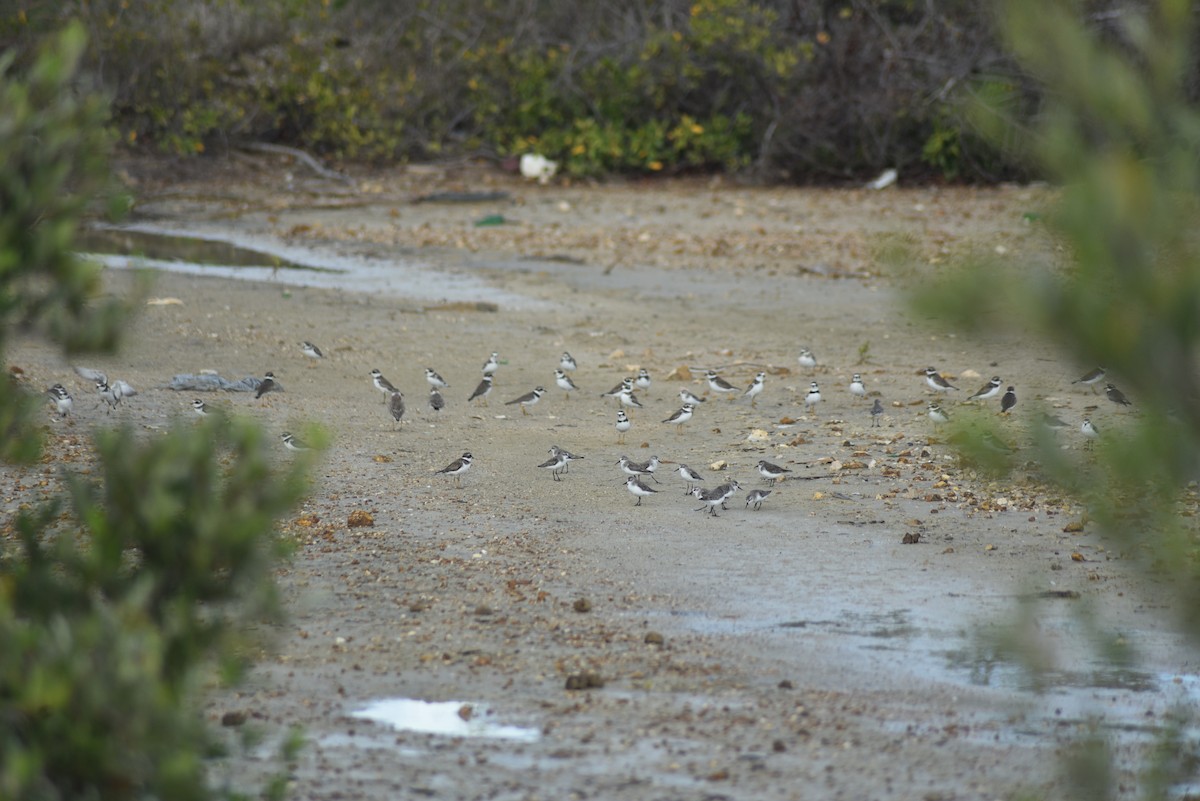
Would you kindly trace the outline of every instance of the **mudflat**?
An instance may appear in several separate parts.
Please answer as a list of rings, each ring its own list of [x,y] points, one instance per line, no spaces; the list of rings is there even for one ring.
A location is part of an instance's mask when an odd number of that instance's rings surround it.
[[[1083,510],[1037,478],[1033,419],[1044,408],[1064,420],[1059,447],[1083,450],[1080,420],[1090,414],[1101,428],[1124,425],[1130,415],[1070,381],[1087,370],[1044,343],[1009,334],[974,340],[920,321],[904,302],[905,284],[979,252],[1052,262],[1054,245],[1036,223],[1051,194],[1043,188],[836,190],[752,187],[701,179],[538,187],[478,165],[353,172],[351,183],[321,180],[275,160],[122,164],[138,200],[131,227],[234,242],[343,272],[160,265],[147,307],[131,323],[125,348],[88,363],[132,382],[141,392],[109,415],[59,356],[36,341],[19,342],[9,356],[34,386],[64,382],[77,396],[74,420],[48,422],[52,450],[64,463],[86,458],[89,429],[121,420],[153,432],[190,413],[193,398],[260,420],[276,436],[317,423],[328,434],[307,502],[279,527],[299,548],[280,576],[288,611],[246,686],[213,693],[207,709],[215,727],[231,711],[261,734],[261,744],[215,766],[214,779],[238,785],[279,769],[273,748],[296,726],[309,742],[288,769],[296,799],[1004,798],[1023,788],[1061,794],[1061,748],[1099,730],[1116,745],[1115,776],[1132,798],[1140,759],[1173,704],[1194,705],[1193,659],[1171,628],[1164,591],[1080,522]],[[1018,470],[994,479],[963,465],[925,413],[929,400],[966,414],[962,401],[995,374],[1016,388],[1020,403],[998,423]],[[265,395],[170,391],[171,376],[208,370],[232,379],[273,371],[286,391]],[[1122,637],[1143,655],[1137,664],[1109,665],[1093,654],[1078,612],[1087,608],[1105,636]],[[601,395],[644,367],[652,377],[621,443],[615,425],[620,401]],[[1019,621],[1016,639],[1050,657],[1053,668],[1035,682],[1000,644],[1003,625]],[[698,471],[706,488],[737,482],[725,509],[686,495],[680,464]],[[617,461],[661,459],[639,505]],[[404,394],[406,412],[397,426],[371,377],[376,368]],[[765,372],[761,395],[719,397],[703,377],[709,368],[741,390]],[[501,359],[487,403],[467,402],[492,351]],[[684,388],[705,399],[685,425],[667,424]],[[555,445],[583,457],[558,476],[542,465]],[[925,367],[937,367],[960,389],[935,397],[924,380]],[[441,412],[428,407],[427,366],[447,380]],[[578,361],[569,398],[554,380],[564,350]],[[108,292],[128,292],[133,274],[117,265],[105,272]],[[436,473],[468,451],[474,461],[460,478]],[[769,485],[756,468],[761,459],[790,471]],[[541,386],[546,394],[528,408],[506,403]],[[898,271],[888,257],[901,248],[917,266]],[[771,490],[756,510],[745,498],[752,489]],[[867,398],[849,392],[852,374],[861,374]],[[816,353],[816,368],[797,363],[801,347]],[[325,358],[307,358],[300,342],[317,343]],[[974,405],[998,415],[999,397]],[[814,381],[823,400],[803,403]]]

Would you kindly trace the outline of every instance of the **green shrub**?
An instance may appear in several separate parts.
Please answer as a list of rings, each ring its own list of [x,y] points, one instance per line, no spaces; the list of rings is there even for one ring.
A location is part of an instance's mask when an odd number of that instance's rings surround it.
[[[260,429],[214,415],[197,426],[174,424],[164,435],[145,441],[129,429],[99,431],[95,438],[96,464],[90,475],[63,474],[66,493],[36,506],[23,506],[0,543],[0,798],[22,801],[52,798],[203,799],[217,796],[206,780],[205,764],[215,749],[199,710],[199,693],[217,679],[235,679],[248,662],[247,625],[275,611],[274,567],[286,549],[273,532],[273,523],[297,501],[305,487],[304,459],[281,473],[273,472]],[[12,55],[0,60],[0,148],[6,155],[0,167],[0,355],[15,328],[42,330],[66,349],[111,349],[126,311],[122,304],[97,302],[98,273],[73,257],[72,244],[81,216],[108,186],[106,104],[78,88],[76,71],[84,50],[84,31],[73,24],[16,71]],[[39,453],[45,400],[0,380],[0,421],[4,461],[31,460]]]
[[[526,0],[419,0],[402,4],[363,0],[310,4],[286,0],[70,0],[60,4],[34,4],[28,16],[0,16],[0,46],[21,50],[35,32],[70,16],[82,19],[93,38],[84,66],[113,97],[114,122],[126,145],[197,154],[247,140],[280,141],[334,157],[384,161],[485,154],[499,157],[537,149],[575,174],[757,168],[768,178],[838,180],[873,175],[884,167],[901,167],[905,174],[988,179],[1019,174],[1025,163],[977,136],[964,110],[980,75],[1003,75],[1023,97],[1032,84],[1003,52],[988,0],[936,4],[894,0],[846,0],[840,3],[793,3],[786,0],[617,0],[607,3],[531,3]]]

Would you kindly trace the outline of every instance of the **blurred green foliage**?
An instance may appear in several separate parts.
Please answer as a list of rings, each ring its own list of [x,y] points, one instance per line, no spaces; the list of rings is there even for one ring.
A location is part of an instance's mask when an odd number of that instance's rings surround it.
[[[1101,431],[1095,448],[1064,450],[1050,433],[1033,430],[1036,454],[1022,453],[1008,463],[1036,464],[1042,475],[1075,494],[1107,537],[1110,553],[1138,562],[1155,581],[1171,588],[1170,620],[1195,644],[1200,644],[1200,527],[1195,516],[1200,496],[1200,243],[1195,232],[1200,203],[1200,112],[1192,96],[1195,11],[1187,0],[1164,0],[1123,8],[1110,29],[1098,30],[1082,5],[1064,0],[1006,0],[1001,9],[1005,37],[1025,68],[1043,84],[1043,101],[1032,127],[1012,111],[1014,99],[1008,85],[985,86],[976,118],[997,142],[1022,150],[1059,186],[1049,207],[1025,214],[1027,220],[1048,226],[1054,247],[1020,264],[996,255],[945,273],[917,299],[922,312],[967,330],[994,330],[1005,325],[1063,348],[1085,371],[1099,364],[1133,402],[1133,411],[1115,411],[1103,398],[1092,417]],[[1193,776],[1200,751],[1171,718],[1141,779],[1144,798],[1177,797],[1179,782]],[[1107,737],[1098,732],[1073,753],[1068,768],[1072,797],[1091,800],[1118,797]],[[977,458],[982,449],[978,433],[963,448],[968,459]]]
[[[559,161],[571,175],[755,169],[769,179],[847,180],[873,176],[885,167],[900,167],[905,175],[992,180],[1024,172],[1019,151],[991,147],[962,112],[979,75],[1002,76],[1015,94],[1025,96],[1032,85],[1004,54],[988,0],[948,3],[878,0],[796,3],[785,0],[616,0],[604,4],[539,0],[416,0],[400,4],[370,0],[306,3],[293,0],[37,0],[0,15],[0,46],[23,54],[41,34],[70,18],[83,22],[93,42],[85,58],[86,74],[112,96],[113,122],[124,144],[190,155],[254,140],[292,145],[337,158],[383,161],[486,155],[500,158],[534,150]]]
[[[252,652],[249,626],[277,612],[273,570],[287,550],[272,528],[305,491],[308,459],[294,460],[282,471],[273,468],[260,429],[212,414],[196,426],[174,423],[166,433],[148,440],[129,428],[96,432],[93,464],[87,474],[63,473],[64,494],[37,502],[28,496],[0,534],[0,798],[15,801],[69,798],[110,799],[206,799],[222,795],[207,782],[205,765],[218,750],[199,709],[200,692],[217,681],[237,679]],[[111,139],[105,132],[108,106],[80,84],[78,71],[87,38],[79,25],[72,25],[49,40],[16,76],[10,53],[0,63],[0,149],[6,156],[0,167],[0,354],[16,330],[42,332],[68,351],[112,349],[129,305],[98,300],[99,272],[75,259],[71,247],[82,216],[108,194],[119,209],[125,200],[108,189]],[[23,389],[17,380],[0,380],[0,422],[5,462],[30,462],[41,452],[46,399]],[[277,798],[282,782],[268,788]]]
[[[12,79],[14,52],[0,55],[0,153],[5,154],[0,176],[0,353],[14,328],[41,330],[69,351],[114,345],[120,330],[115,321],[127,312],[126,304],[92,302],[98,282],[98,267],[80,262],[70,250],[82,212],[109,186],[106,155],[112,144],[104,128],[108,109],[102,98],[65,91],[77,69],[85,49],[85,37],[77,27],[54,40],[52,51],[35,60],[22,81]],[[0,459],[29,462],[40,453],[38,439],[26,436],[44,400],[21,392],[14,383],[0,380]]]

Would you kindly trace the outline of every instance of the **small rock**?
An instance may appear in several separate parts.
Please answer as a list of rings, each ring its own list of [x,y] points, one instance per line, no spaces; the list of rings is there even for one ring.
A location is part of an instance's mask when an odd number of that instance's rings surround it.
[[[568,675],[565,685],[565,689],[573,691],[604,687],[604,681],[598,674],[592,671],[584,671],[582,672]]]
[[[644,637],[644,643],[659,646],[664,645],[664,637],[661,633],[654,631],[649,631]]]
[[[369,513],[362,510],[355,510],[348,515],[347,524],[348,528],[363,527],[369,527],[374,525],[374,517]]]
[[[590,600],[584,598],[580,598],[575,600],[572,606],[573,610],[578,613],[587,613],[591,611],[592,607]]]
[[[902,539],[902,544],[919,544],[921,535],[920,532],[907,532]]]
[[[791,680],[785,679],[780,681],[777,687],[781,689],[789,690],[794,689],[794,685]]]
[[[221,725],[227,727],[235,727],[243,725],[246,721],[247,717],[246,713],[242,711],[230,711],[224,713],[221,718]]]

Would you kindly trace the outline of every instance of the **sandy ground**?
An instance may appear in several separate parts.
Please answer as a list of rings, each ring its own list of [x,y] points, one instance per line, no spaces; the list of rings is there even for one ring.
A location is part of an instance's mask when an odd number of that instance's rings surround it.
[[[271,751],[290,726],[302,727],[309,743],[289,769],[295,799],[1005,798],[1026,787],[1061,798],[1060,749],[1094,728],[1114,738],[1120,798],[1137,793],[1136,760],[1173,702],[1190,702],[1194,665],[1166,624],[1160,590],[1090,532],[1063,532],[1081,510],[1035,481],[1028,423],[1037,397],[1072,426],[1059,436],[1065,448],[1082,449],[1077,422],[1089,412],[1103,425],[1120,425],[1122,416],[1068,383],[1082,371],[1045,346],[1007,336],[980,343],[921,325],[904,307],[896,277],[879,255],[904,245],[930,270],[977,250],[1050,259],[1051,245],[1021,217],[1044,201],[1044,191],[1019,187],[978,190],[805,191],[691,181],[599,186],[529,186],[483,168],[357,173],[355,186],[313,181],[276,163],[255,160],[180,167],[127,163],[124,174],[139,196],[136,223],[305,249],[315,255],[421,262],[426,284],[455,280],[499,308],[425,298],[385,283],[370,292],[291,286],[285,273],[259,283],[163,272],[150,294],[183,302],[145,307],[122,353],[90,362],[145,389],[115,415],[153,431],[190,412],[192,396],[163,388],[173,374],[212,368],[231,378],[273,370],[287,390],[258,402],[242,394],[205,398],[282,432],[317,422],[330,433],[309,499],[281,529],[301,547],[281,576],[289,617],[244,688],[214,694],[206,713],[244,712],[264,744],[218,767],[216,779],[238,784],[278,768]],[[960,466],[923,414],[929,395],[919,371],[931,363],[954,377],[968,395],[995,373],[1019,388],[1021,403],[1001,428],[1022,450],[1014,477],[995,482]],[[59,356],[33,341],[9,354],[34,386],[63,381],[81,398],[73,425],[51,423],[53,453],[85,448],[89,428],[110,421]],[[452,702],[481,729],[464,737],[395,729],[354,715],[384,697]],[[703,378],[668,379],[679,367],[714,368],[743,388],[760,368],[769,374],[756,406],[711,395],[679,434],[661,422],[679,406],[679,388],[706,394]],[[1044,592],[1020,633],[1060,660],[1040,693],[987,636]],[[616,443],[615,402],[599,395],[642,366],[654,377],[624,445]],[[1074,611],[1097,610],[1104,636],[1123,637],[1145,653],[1142,664],[1113,667],[1095,659]],[[671,469],[679,462],[697,468],[710,486],[734,478],[743,486],[716,518],[701,513]],[[635,507],[616,460],[664,458],[656,493]],[[791,469],[757,512],[743,506],[761,458]],[[397,431],[368,373],[378,367],[405,395],[408,411]],[[436,191],[509,191],[512,199],[480,204],[411,202]],[[503,359],[487,407],[466,403],[490,351]],[[887,409],[879,429],[845,387],[855,371]],[[559,482],[538,467],[554,444],[584,456]],[[579,392],[565,398],[552,374],[564,349],[576,356]],[[449,380],[444,412],[427,409],[426,365]],[[467,450],[476,458],[461,484],[433,473]],[[527,415],[506,402],[541,384],[548,393]],[[814,379],[826,399],[809,415],[800,400]],[[815,350],[821,363],[811,375],[795,362],[800,346]],[[302,339],[318,343],[327,357],[314,364],[299,351]],[[131,273],[110,270],[107,287],[124,292]],[[489,214],[504,215],[505,226],[476,227]],[[349,527],[354,512],[367,512],[373,524]]]

